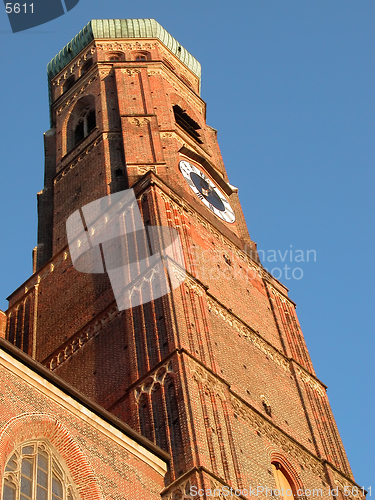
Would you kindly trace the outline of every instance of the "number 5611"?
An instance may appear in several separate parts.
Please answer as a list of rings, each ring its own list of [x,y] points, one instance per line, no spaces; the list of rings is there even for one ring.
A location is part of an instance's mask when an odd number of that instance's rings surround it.
[[[29,10],[30,13],[33,14],[33,3],[28,5],[26,3],[21,5],[20,3],[13,3],[15,4],[10,3],[6,3],[6,11],[8,14],[13,13],[17,14],[23,12],[25,13]],[[22,11],[22,7],[24,10]]]

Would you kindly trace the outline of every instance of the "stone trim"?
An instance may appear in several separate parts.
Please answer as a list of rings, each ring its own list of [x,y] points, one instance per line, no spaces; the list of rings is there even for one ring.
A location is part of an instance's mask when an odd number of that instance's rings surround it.
[[[56,111],[57,115],[60,115],[64,109],[68,106],[74,101],[75,101],[78,96],[84,93],[89,86],[97,79],[97,75],[93,75],[85,84],[81,86],[79,90],[78,90],[66,100],[63,104],[59,105],[59,106]]]
[[[79,57],[71,64],[67,65],[64,72],[60,73],[60,75],[52,80],[51,83],[52,86],[59,86],[62,84],[62,80],[66,81],[65,80],[75,72],[76,68],[79,68],[82,64],[86,62],[87,58],[89,58],[95,53],[95,49],[96,48],[92,47]]]
[[[97,316],[96,317],[94,322],[86,326],[69,339],[68,343],[50,356],[50,357],[43,361],[43,364],[52,371],[59,366],[90,340],[99,334],[102,329],[114,319],[118,316],[123,316],[124,311],[119,312],[116,306],[110,306],[109,308]]]
[[[173,373],[173,366],[172,361],[170,358],[168,361],[158,368],[147,375],[147,378],[139,385],[134,390],[136,402],[138,403],[143,394],[150,394],[152,391],[155,384],[163,385],[166,377],[168,374]]]

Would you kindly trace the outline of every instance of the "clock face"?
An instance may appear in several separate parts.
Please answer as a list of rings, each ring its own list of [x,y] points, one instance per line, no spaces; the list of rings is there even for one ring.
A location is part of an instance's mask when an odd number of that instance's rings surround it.
[[[184,160],[179,163],[180,170],[186,181],[197,196],[213,213],[226,222],[231,223],[235,222],[235,214],[227,199],[211,180],[197,167],[187,161]]]

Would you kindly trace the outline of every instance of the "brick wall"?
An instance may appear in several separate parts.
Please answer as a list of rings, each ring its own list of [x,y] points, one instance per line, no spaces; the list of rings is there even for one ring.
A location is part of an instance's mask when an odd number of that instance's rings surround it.
[[[122,500],[147,500],[158,499],[164,486],[163,478],[166,471],[166,462],[136,440],[130,435],[120,430],[85,406],[82,401],[72,398],[67,391],[60,388],[56,379],[52,382],[30,368],[17,358],[17,353],[4,351],[2,343],[0,350],[0,391],[2,395],[0,406],[0,485],[4,473],[5,465],[15,449],[24,442],[35,439],[42,439],[54,447],[63,460],[61,465],[65,465],[82,500],[97,500],[107,498]]]

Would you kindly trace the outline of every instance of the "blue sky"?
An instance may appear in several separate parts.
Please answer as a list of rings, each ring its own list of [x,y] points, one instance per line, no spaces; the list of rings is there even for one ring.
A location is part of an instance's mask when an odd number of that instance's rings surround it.
[[[78,6],[60,18],[31,30],[13,34],[4,10],[0,12],[1,110],[0,134],[2,157],[0,172],[1,232],[0,261],[0,308],[7,309],[6,297],[32,273],[31,252],[36,243],[36,193],[43,188],[43,134],[49,127],[46,64],[92,18],[154,18],[202,63],[202,97],[208,104],[207,123],[218,130],[219,142],[231,183],[237,186],[251,237],[266,254],[265,266],[270,270],[288,265],[291,269],[280,278],[290,290],[318,377],[328,385],[328,395],[357,482],[367,488],[372,485],[375,467],[373,456],[375,445],[373,426],[374,400],[373,280],[374,216],[374,29],[375,7],[373,0],[202,0],[168,0],[129,2],[117,0],[80,0]],[[285,262],[267,262],[271,249],[283,255],[290,250],[316,251],[316,261],[296,262],[288,256]],[[302,279],[286,279],[297,266],[303,270]]]

